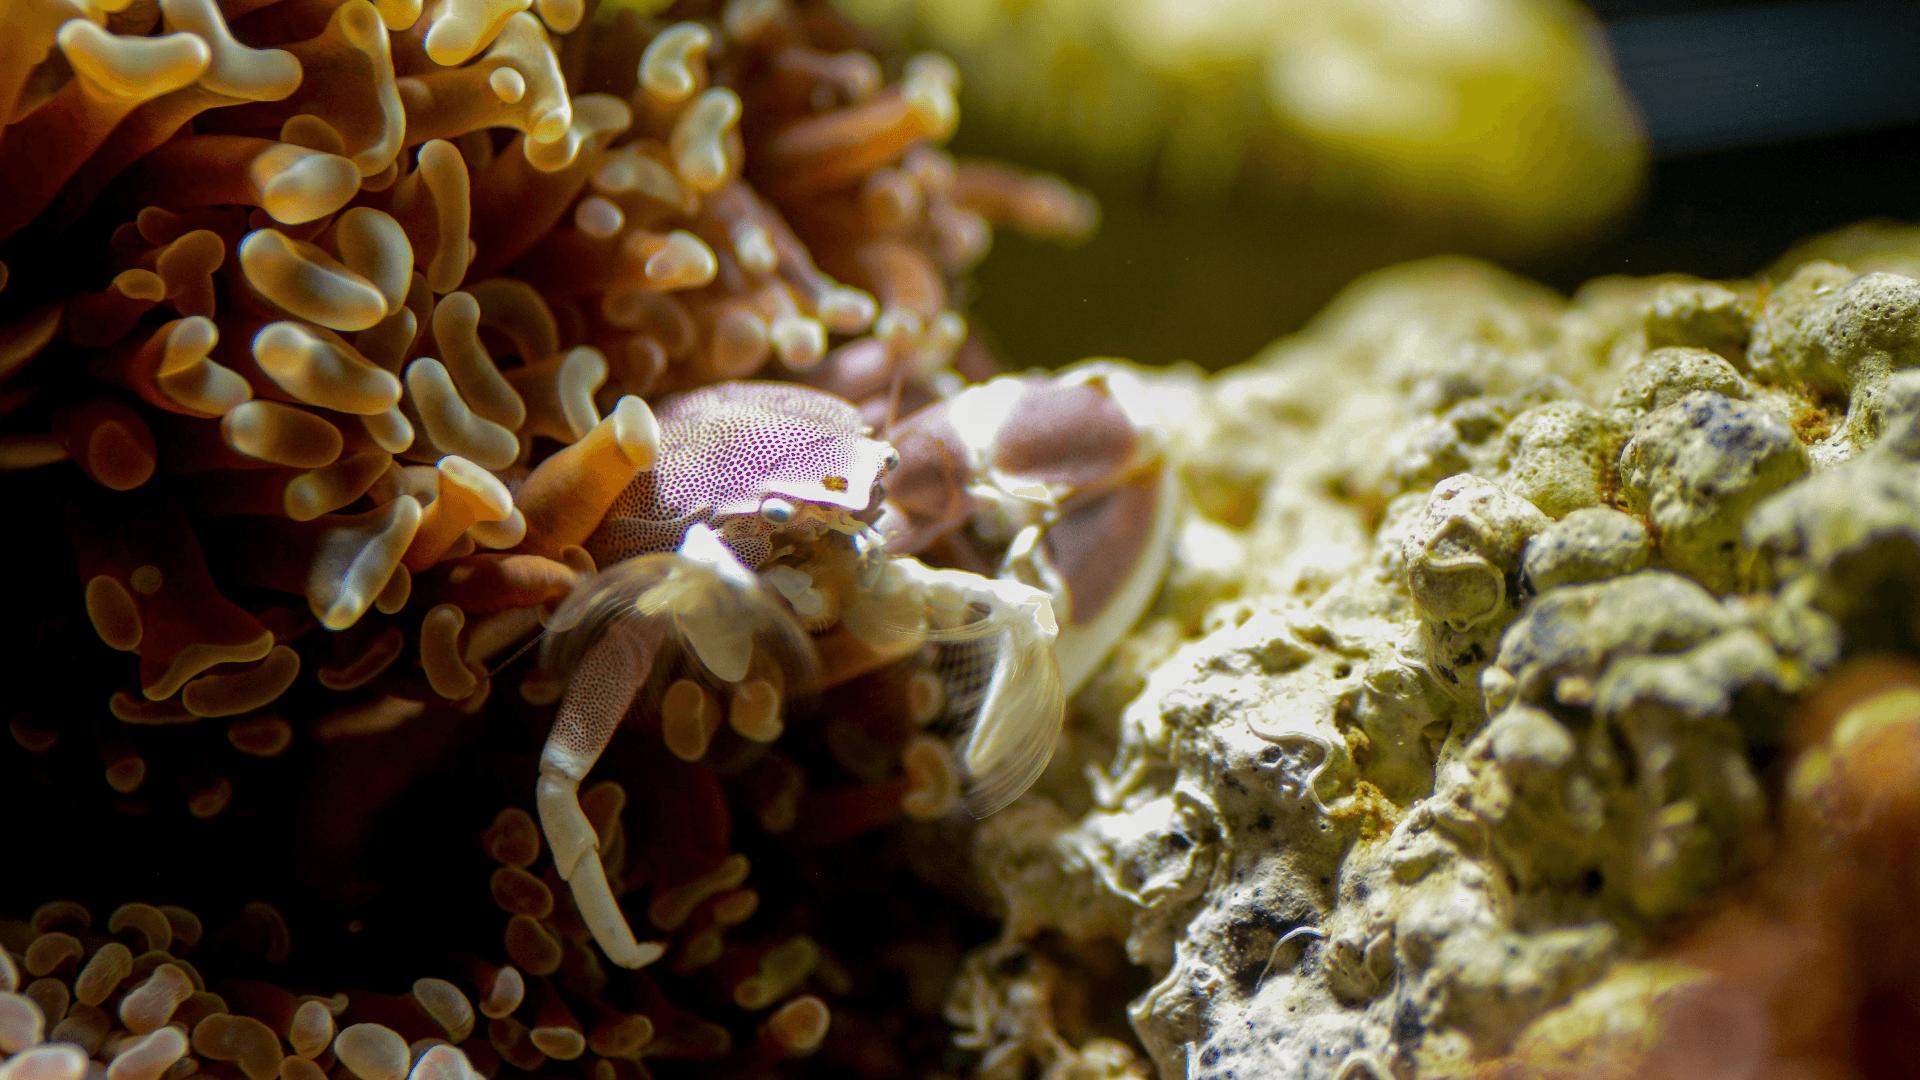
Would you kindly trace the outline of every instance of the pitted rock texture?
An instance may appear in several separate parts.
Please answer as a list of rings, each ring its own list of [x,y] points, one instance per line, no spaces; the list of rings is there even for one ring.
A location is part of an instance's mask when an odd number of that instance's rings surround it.
[[[1711,391],[1727,398],[1746,401],[1750,396],[1750,386],[1728,360],[1716,353],[1700,348],[1672,347],[1656,349],[1643,355],[1626,370],[1613,400],[1615,407],[1645,412],[1662,408],[1697,390]]]
[[[1737,584],[1736,559],[1741,524],[1759,501],[1809,471],[1808,453],[1787,421],[1763,408],[1701,389],[1641,418],[1620,459],[1620,479],[1628,508],[1645,514],[1650,528],[1661,537],[1661,552],[1667,563],[1720,593]]]
[[[1446,259],[1387,270],[1355,285],[1311,328],[1213,380],[1168,374],[1168,389],[1198,396],[1192,422],[1177,433],[1193,514],[1160,605],[1079,697],[1060,760],[1018,818],[984,828],[978,851],[1013,921],[994,958],[1119,942],[1151,983],[1128,1007],[1133,1029],[1164,1079],[1357,1080],[1462,1075],[1519,1047],[1563,1047],[1603,1035],[1617,985],[1686,986],[1685,966],[1647,967],[1650,941],[1767,857],[1775,824],[1776,764],[1795,702],[1849,655],[1920,648],[1920,380],[1914,279],[1887,270],[1920,266],[1920,237],[1853,233],[1809,245],[1771,281],[1599,280],[1567,300],[1481,265]],[[1880,273],[1858,274],[1829,259],[1845,255]]]
[[[1651,552],[1651,539],[1646,524],[1636,516],[1606,507],[1594,506],[1575,510],[1534,537],[1523,556],[1529,588],[1535,592],[1555,586],[1601,580],[1630,572],[1645,565]]]
[[[1767,299],[1759,332],[1749,346],[1749,362],[1756,375],[1772,383],[1799,382],[1817,391],[1848,394],[1864,384],[1885,378],[1890,370],[1920,362],[1920,280],[1889,273],[1856,274],[1831,262],[1805,265]]]
[[[1403,546],[1408,586],[1420,623],[1427,666],[1452,693],[1471,703],[1478,700],[1478,675],[1525,599],[1519,587],[1520,559],[1532,536],[1547,528],[1551,520],[1526,499],[1469,473],[1442,480],[1426,499],[1418,521]]]

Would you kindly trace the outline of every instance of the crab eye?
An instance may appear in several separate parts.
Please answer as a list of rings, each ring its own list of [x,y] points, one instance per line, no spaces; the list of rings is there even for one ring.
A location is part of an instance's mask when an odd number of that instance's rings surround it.
[[[786,525],[796,516],[796,509],[790,502],[776,498],[770,498],[763,500],[759,511],[763,519],[772,525]]]
[[[888,452],[883,461],[887,471],[891,471],[897,469],[901,463],[901,456],[896,448],[889,447]]]

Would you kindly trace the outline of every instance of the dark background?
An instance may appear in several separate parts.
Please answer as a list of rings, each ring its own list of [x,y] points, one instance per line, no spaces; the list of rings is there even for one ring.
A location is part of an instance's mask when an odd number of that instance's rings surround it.
[[[1136,186],[1075,172],[1070,162],[1036,161],[1031,147],[1011,145],[976,122],[963,122],[954,150],[1059,169],[1101,198],[1101,232],[1077,250],[1039,244],[1002,229],[978,275],[972,313],[1013,367],[1057,366],[1088,356],[1117,356],[1155,365],[1187,359],[1214,370],[1247,359],[1272,339],[1299,328],[1350,280],[1371,269],[1445,250],[1493,255],[1512,269],[1566,292],[1597,275],[1684,272],[1707,278],[1745,277],[1760,271],[1799,239],[1864,219],[1920,220],[1920,4],[1901,0],[1809,0],[1768,4],[1663,0],[1593,0],[1625,86],[1645,119],[1654,158],[1640,202],[1602,234],[1551,252],[1515,257],[1475,251],[1472,238],[1435,223],[1394,220],[1375,207],[1345,202],[1337,194],[1241,190],[1222,202],[1197,207]]]

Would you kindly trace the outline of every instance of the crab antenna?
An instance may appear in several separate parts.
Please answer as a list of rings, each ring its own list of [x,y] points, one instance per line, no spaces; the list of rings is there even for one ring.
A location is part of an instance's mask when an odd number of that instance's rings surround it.
[[[511,654],[488,671],[488,679],[493,678],[540,642],[542,634],[536,633]]]
[[[897,412],[903,391],[905,370],[904,366],[896,366],[893,372],[889,393],[888,405],[885,422],[881,429],[880,433],[882,441],[890,441],[897,419]]]

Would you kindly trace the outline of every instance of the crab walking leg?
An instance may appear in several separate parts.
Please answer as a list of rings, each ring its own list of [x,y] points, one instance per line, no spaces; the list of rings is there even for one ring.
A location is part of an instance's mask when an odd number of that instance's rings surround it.
[[[655,619],[630,617],[612,622],[601,639],[587,650],[570,682],[541,758],[541,772],[537,789],[537,806],[558,874],[568,885],[585,923],[609,959],[621,967],[640,968],[660,958],[664,947],[654,943],[639,944],[614,898],[598,853],[599,838],[579,805],[579,786],[610,740],[648,676],[665,631]]]

